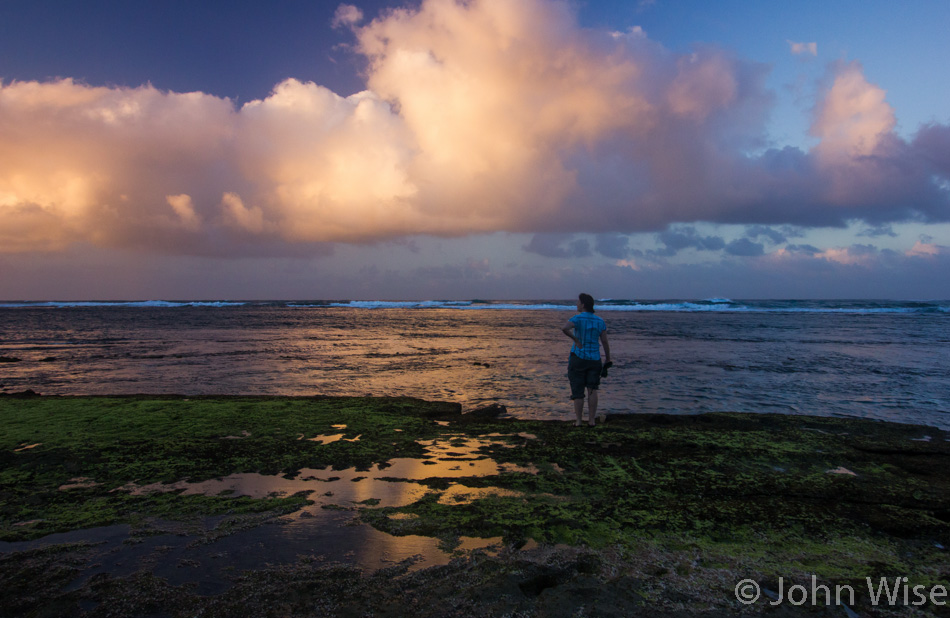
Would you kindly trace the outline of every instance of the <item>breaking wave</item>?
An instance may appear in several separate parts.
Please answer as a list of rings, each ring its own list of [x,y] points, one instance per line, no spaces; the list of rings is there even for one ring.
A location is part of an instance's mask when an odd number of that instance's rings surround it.
[[[576,308],[574,300],[534,300],[524,301],[475,299],[471,300],[312,300],[286,301],[242,301],[220,300],[182,301],[155,300],[137,301],[14,301],[0,302],[0,309],[45,308],[58,309],[85,308],[146,308],[169,309],[188,307],[223,308],[249,306],[265,306],[318,309],[323,308],[372,310],[405,309],[495,310],[524,311],[557,310],[572,311]],[[915,301],[873,300],[734,300],[727,298],[715,297],[701,300],[646,300],[602,299],[597,301],[596,311],[648,312],[706,312],[891,314],[950,313],[950,301],[937,300]]]

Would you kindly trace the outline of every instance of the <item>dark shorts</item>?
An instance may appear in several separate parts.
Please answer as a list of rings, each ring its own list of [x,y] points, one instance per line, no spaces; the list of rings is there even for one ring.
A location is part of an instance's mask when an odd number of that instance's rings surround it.
[[[583,399],[585,396],[585,388],[593,390],[599,388],[602,366],[601,360],[590,360],[582,359],[574,354],[570,354],[568,369],[568,376],[571,388],[571,399]]]

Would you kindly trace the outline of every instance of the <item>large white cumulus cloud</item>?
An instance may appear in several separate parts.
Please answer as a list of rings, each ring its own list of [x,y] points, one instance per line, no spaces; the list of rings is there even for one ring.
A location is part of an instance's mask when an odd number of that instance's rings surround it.
[[[236,108],[231,101],[200,93],[167,93],[148,86],[133,89],[93,87],[71,81],[0,83],[0,251],[55,249],[77,242],[191,253],[241,253],[269,251],[288,243],[363,242],[409,234],[459,235],[500,230],[550,232],[630,232],[661,228],[673,222],[786,223],[833,226],[852,219],[879,221],[950,219],[950,127],[926,126],[909,142],[895,135],[896,118],[881,88],[867,82],[858,63],[833,64],[821,100],[816,102],[811,134],[819,140],[815,149],[769,148],[765,127],[773,96],[763,86],[768,69],[716,48],[700,46],[688,55],[673,54],[638,31],[616,33],[579,29],[569,3],[551,0],[425,0],[419,8],[395,10],[362,27],[357,8],[342,6],[337,25],[353,27],[359,52],[368,58],[367,91],[344,98],[319,85],[287,79],[268,98]]]
[[[198,93],[186,94],[161,93],[153,88],[124,89],[94,88],[65,80],[49,83],[15,83],[0,86],[0,248],[9,251],[60,247],[77,239],[105,245],[130,244],[147,241],[176,245],[178,233],[194,233],[199,224],[190,199],[165,197],[189,191],[198,202],[211,194],[209,184],[225,181],[229,174],[219,169],[233,134],[233,108],[228,101]]]

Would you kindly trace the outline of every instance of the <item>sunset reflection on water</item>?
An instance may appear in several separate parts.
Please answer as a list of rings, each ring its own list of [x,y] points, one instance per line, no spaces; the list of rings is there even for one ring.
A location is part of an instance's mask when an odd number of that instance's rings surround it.
[[[340,396],[404,396],[460,403],[465,410],[497,402],[518,418],[567,420],[573,416],[565,372],[570,343],[559,330],[571,312],[553,309],[514,310],[504,309],[466,310],[447,308],[379,309],[251,305],[235,307],[14,309],[0,311],[0,354],[21,360],[2,364],[3,390],[70,395],[130,394]],[[946,426],[946,314],[880,314],[704,312],[700,313],[603,311],[610,338],[614,367],[601,386],[600,411],[610,414],[646,413],[765,412],[863,417]]]
[[[420,482],[429,479],[462,479],[476,477],[490,477],[508,473],[538,474],[537,468],[506,463],[499,464],[481,452],[484,448],[496,445],[510,446],[505,440],[507,434],[493,434],[485,440],[450,434],[435,439],[419,441],[427,453],[421,458],[394,458],[382,464],[375,464],[367,470],[352,468],[341,470],[304,468],[291,478],[281,475],[265,475],[257,473],[241,473],[199,482],[180,481],[168,484],[156,483],[142,486],[131,484],[118,489],[138,495],[154,492],[180,492],[185,495],[232,496],[246,496],[254,498],[283,497],[305,492],[315,504],[307,507],[297,514],[297,522],[316,517],[322,508],[329,506],[351,508],[360,505],[384,507],[398,507],[410,505],[428,493],[440,493],[439,501],[445,504],[457,504],[493,495],[518,496],[518,492],[492,487],[469,487],[452,481],[446,489],[433,489]],[[329,443],[345,434],[318,436],[312,440]]]
[[[100,312],[75,308],[68,316],[48,310],[28,315],[40,320],[28,341],[9,342],[3,353],[24,359],[14,367],[5,367],[7,388],[29,387],[45,394],[132,394],[136,393],[202,395],[227,394],[258,395],[401,396],[456,402],[470,408],[501,400],[514,412],[539,405],[548,413],[566,407],[562,365],[567,354],[564,341],[554,337],[565,312],[543,312],[549,327],[541,338],[534,332],[539,316],[515,312],[494,312],[488,329],[483,316],[453,310],[395,311],[325,308],[231,308],[208,311],[188,307],[180,310],[116,309]],[[66,332],[58,326],[63,317],[71,326]]]
[[[522,493],[498,487],[468,487],[463,483],[466,478],[486,478],[509,473],[537,474],[536,468],[496,462],[483,453],[485,448],[500,445],[510,446],[506,439],[517,436],[497,433],[478,439],[458,434],[447,434],[435,439],[418,441],[426,449],[422,458],[395,458],[364,470],[353,468],[341,470],[303,468],[292,477],[254,473],[242,473],[195,483],[184,481],[169,484],[129,485],[116,490],[139,494],[176,491],[185,495],[279,497],[305,492],[314,503],[279,519],[281,536],[300,544],[300,549],[317,553],[331,551],[345,543],[351,560],[368,568],[375,568],[415,556],[419,557],[418,567],[446,563],[449,555],[436,539],[412,535],[397,536],[380,532],[365,525],[354,526],[361,508],[407,507],[428,494],[438,494],[438,502],[448,505],[459,505],[493,496],[518,498]],[[459,538],[456,552],[488,547],[500,543],[500,539]],[[458,479],[439,489],[425,485],[424,480],[435,479]],[[412,515],[397,512],[389,516],[394,520],[411,518]],[[318,441],[344,434],[312,438]],[[66,492],[79,484],[61,488]],[[533,439],[526,433],[521,439]]]

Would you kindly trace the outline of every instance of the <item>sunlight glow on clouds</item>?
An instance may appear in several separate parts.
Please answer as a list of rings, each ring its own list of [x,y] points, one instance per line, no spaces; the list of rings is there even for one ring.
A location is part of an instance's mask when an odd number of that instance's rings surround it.
[[[947,253],[948,251],[947,247],[945,247],[931,243],[926,243],[918,240],[911,249],[906,252],[906,255],[912,257],[933,257]]]
[[[816,150],[820,158],[844,164],[860,164],[862,158],[872,155],[881,147],[884,140],[891,136],[896,122],[894,111],[885,99],[886,94],[884,90],[867,82],[858,63],[838,65],[834,80],[824,99],[820,104],[811,130],[811,134],[822,139]]]
[[[201,227],[201,222],[195,212],[193,203],[190,196],[186,194],[172,195],[166,196],[166,201],[172,208],[178,217],[183,227],[190,231],[196,231]]]
[[[895,135],[896,116],[881,87],[868,82],[858,62],[831,64],[810,132],[820,140],[813,150],[770,148],[765,124],[775,96],[763,87],[768,68],[715,47],[701,46],[682,56],[665,49],[636,28],[626,34],[580,29],[569,3],[549,0],[427,0],[417,9],[396,9],[365,25],[359,8],[341,4],[333,26],[351,28],[368,63],[367,90],[345,98],[321,86],[289,79],[275,86],[271,96],[236,107],[232,101],[201,93],[162,92],[148,85],[137,88],[94,87],[70,80],[0,83],[0,251],[57,250],[76,242],[181,253],[240,255],[256,244],[370,242],[416,234],[456,236],[497,231],[624,233],[661,230],[673,223],[705,222],[823,226],[863,219],[878,225],[905,220],[949,220],[950,128],[936,124],[924,127],[908,142]],[[590,247],[537,241],[531,250],[587,255]],[[736,255],[761,255],[764,245],[745,238],[730,251]],[[816,53],[815,43],[790,43],[793,53]],[[822,256],[835,261],[855,260],[847,250]]]
[[[814,257],[846,265],[857,265],[868,266],[877,258],[874,248],[866,245],[857,245],[849,248],[837,248],[827,249]]]

